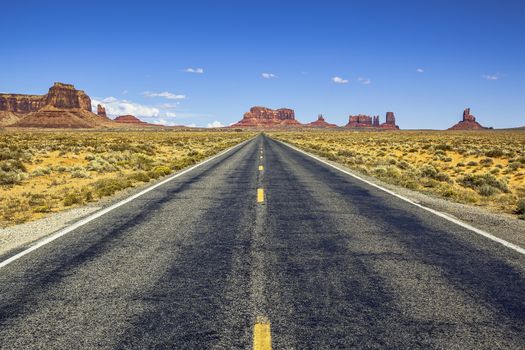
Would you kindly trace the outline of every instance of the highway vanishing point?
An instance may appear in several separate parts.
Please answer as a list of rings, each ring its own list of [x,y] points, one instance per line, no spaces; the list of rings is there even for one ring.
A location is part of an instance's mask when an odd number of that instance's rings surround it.
[[[261,134],[105,212],[30,250],[2,258],[0,270],[0,349],[339,349],[360,348],[415,349],[525,349],[525,255],[422,208],[405,201]]]

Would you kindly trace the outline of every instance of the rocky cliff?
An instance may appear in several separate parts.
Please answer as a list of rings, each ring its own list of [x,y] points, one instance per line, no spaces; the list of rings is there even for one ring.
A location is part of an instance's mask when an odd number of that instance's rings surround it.
[[[462,120],[447,130],[479,130],[488,129],[477,122],[475,117],[474,116],[470,114],[470,108],[466,108],[463,113],[463,117]]]
[[[72,85],[56,82],[49,90],[47,94],[43,95],[0,94],[0,125],[20,127],[57,128],[92,128],[113,126],[114,122],[104,117],[92,113],[91,100],[85,92],[77,89]]]
[[[360,115],[349,116],[349,123],[344,127],[351,128],[370,128],[379,129],[396,130],[400,128],[396,124],[395,116],[393,112],[386,112],[386,122],[381,124],[380,123],[379,116],[375,116],[371,117],[372,116],[364,115],[360,114]]]
[[[231,127],[269,127],[292,126],[299,126],[302,124],[296,120],[294,112],[292,109],[284,108],[274,110],[264,107],[257,106],[251,108],[250,111],[245,113],[242,120],[237,123],[232,125]]]
[[[324,128],[332,128],[337,127],[337,125],[326,122],[326,121],[322,115],[319,115],[317,120],[306,124],[307,127]]]

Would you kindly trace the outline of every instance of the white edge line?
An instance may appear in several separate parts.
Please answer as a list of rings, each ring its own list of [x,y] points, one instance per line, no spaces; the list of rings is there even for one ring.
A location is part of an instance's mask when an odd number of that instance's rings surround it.
[[[255,138],[254,137],[231,147],[217,154],[171,176],[166,179],[116,203],[106,208],[100,210],[92,214],[85,218],[78,221],[71,225],[60,230],[44,239],[37,241],[37,243],[1,262],[0,263],[0,269],[41,247],[63,236],[88,223],[102,216],[115,209],[120,207],[149,192],[207,163],[233,150],[242,146]]]
[[[495,236],[483,230],[477,228],[437,210],[419,204],[407,198],[381,186],[360,177],[318,157],[280,140],[275,140],[293,149],[318,161],[342,172],[367,184],[383,191],[402,200],[447,220],[496,242],[521,254],[525,255],[525,249],[517,245]]]

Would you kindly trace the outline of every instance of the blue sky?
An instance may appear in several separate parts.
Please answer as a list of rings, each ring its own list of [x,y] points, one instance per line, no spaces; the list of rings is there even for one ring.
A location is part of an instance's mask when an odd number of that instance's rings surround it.
[[[468,106],[483,125],[499,127],[525,126],[525,2],[520,0],[480,1],[334,1],[199,1],[12,1],[2,4],[0,56],[0,91],[43,94],[54,81],[70,82],[96,100],[103,101],[113,113],[132,112],[146,120],[200,126],[216,123],[227,125],[238,120],[253,105],[294,108],[299,121],[310,122],[321,112],[331,123],[346,124],[349,114],[379,114],[383,122],[386,111],[394,111],[401,128],[447,128],[460,119],[463,109]]]

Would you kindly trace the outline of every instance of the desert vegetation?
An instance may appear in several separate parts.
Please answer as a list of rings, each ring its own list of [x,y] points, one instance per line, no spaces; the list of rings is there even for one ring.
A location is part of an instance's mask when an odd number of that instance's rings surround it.
[[[233,132],[192,132],[180,131],[86,132],[0,131],[0,226],[6,226],[38,218],[47,214],[75,206],[97,201],[124,189],[149,182],[191,165],[253,136],[255,133]]]
[[[309,132],[271,132],[271,136],[328,159],[342,164],[364,174],[376,177],[386,182],[450,199],[459,202],[484,206],[492,210],[515,215],[525,220],[525,134],[521,132],[488,131],[476,132],[433,132],[429,131],[375,132],[358,132],[344,131],[338,132],[313,131]]]

